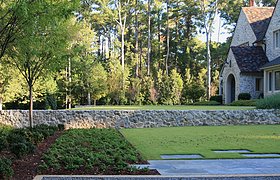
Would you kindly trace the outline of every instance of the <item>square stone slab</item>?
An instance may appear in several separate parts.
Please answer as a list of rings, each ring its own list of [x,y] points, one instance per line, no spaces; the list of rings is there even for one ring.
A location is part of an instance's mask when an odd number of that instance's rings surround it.
[[[213,152],[218,153],[249,153],[252,151],[246,150],[240,149],[242,150],[213,150]]]
[[[187,155],[161,155],[161,158],[164,159],[199,159],[203,158],[201,155],[197,154],[191,154]]]
[[[280,154],[241,154],[242,156],[247,157],[280,157]]]

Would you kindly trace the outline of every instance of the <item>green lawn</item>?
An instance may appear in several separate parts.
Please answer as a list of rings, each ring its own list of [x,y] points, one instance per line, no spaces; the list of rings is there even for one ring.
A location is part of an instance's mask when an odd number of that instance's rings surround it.
[[[141,153],[143,157],[150,160],[153,159],[160,159],[160,154],[200,154],[208,159],[217,158],[243,158],[242,156],[236,153],[224,153],[218,154],[211,151],[212,150],[241,149],[245,149],[250,150],[255,153],[280,153],[280,125],[272,125],[266,126],[263,125],[259,126],[240,126],[198,127],[186,127],[164,128],[138,129],[122,129],[121,132]]]
[[[94,106],[89,107],[75,108],[72,110],[244,110],[253,109],[256,107],[238,106],[186,106],[178,105],[170,106],[172,105],[167,106],[161,105],[163,106],[150,105],[146,105],[148,106],[98,106],[92,107]]]

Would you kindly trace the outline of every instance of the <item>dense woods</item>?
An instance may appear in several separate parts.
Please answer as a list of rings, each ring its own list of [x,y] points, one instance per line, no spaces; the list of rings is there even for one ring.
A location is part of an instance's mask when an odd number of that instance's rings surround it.
[[[249,1],[239,0],[232,1],[222,0],[201,0],[197,1],[187,0],[82,0],[46,0],[42,1],[24,0],[1,0],[0,5],[0,107],[25,109],[33,107],[32,102],[37,109],[45,109],[70,108],[74,105],[82,104],[185,104],[207,100],[218,93],[219,80],[219,72],[226,57],[231,39],[223,43],[211,41],[213,30],[213,23],[215,16],[221,16],[224,27],[229,27],[229,32],[233,32],[240,8],[248,5]],[[257,5],[271,6],[275,5],[275,0],[256,1]],[[201,32],[206,38],[206,42],[200,41],[197,37]]]

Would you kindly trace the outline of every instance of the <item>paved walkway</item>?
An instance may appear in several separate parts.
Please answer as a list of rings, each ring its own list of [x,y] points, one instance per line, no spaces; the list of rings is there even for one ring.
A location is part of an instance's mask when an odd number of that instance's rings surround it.
[[[271,159],[234,159],[212,160],[152,160],[148,161],[151,165],[141,165],[137,167],[148,167],[151,169],[157,169],[160,174],[166,176],[172,176],[183,175],[187,176],[192,175],[267,175],[280,174],[280,158],[275,158]]]

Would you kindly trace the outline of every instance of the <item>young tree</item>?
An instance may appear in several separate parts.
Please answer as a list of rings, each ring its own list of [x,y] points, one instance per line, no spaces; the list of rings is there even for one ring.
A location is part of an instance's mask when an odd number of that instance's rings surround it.
[[[25,79],[29,89],[29,102],[30,100],[29,117],[30,127],[33,127],[33,86],[40,77],[47,74],[47,72],[53,71],[57,66],[61,65],[61,58],[67,46],[69,36],[68,32],[69,26],[68,28],[69,23],[65,22],[71,12],[74,4],[68,2],[63,0],[57,1],[35,1],[27,0],[25,1],[21,1],[21,5],[17,13],[25,23],[20,27],[20,31],[16,36],[13,46],[9,54],[11,57],[11,63],[17,67]]]
[[[100,63],[95,63],[92,67],[90,72],[89,75],[88,80],[87,80],[89,85],[88,90],[91,94],[94,101],[94,106],[96,106],[96,100],[98,100],[101,98],[106,96],[108,92],[107,75],[107,73],[104,68]]]

